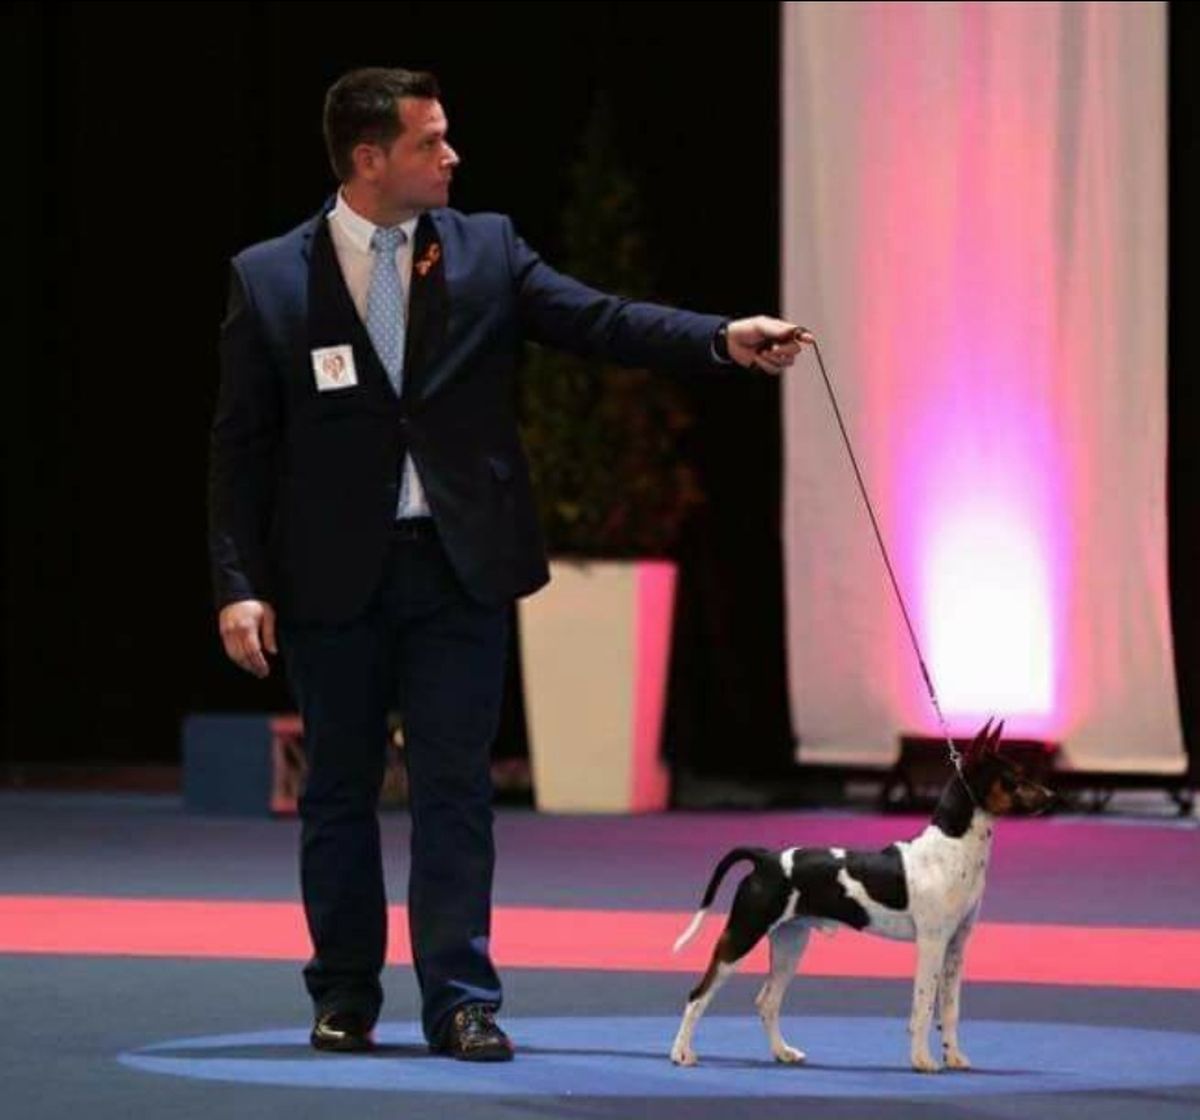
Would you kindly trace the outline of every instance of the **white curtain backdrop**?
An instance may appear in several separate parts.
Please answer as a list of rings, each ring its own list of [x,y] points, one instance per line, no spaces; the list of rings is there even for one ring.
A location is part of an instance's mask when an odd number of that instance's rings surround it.
[[[1010,733],[1059,741],[1070,767],[1154,772],[1184,769],[1172,660],[1166,560],[1166,12],[1162,3],[795,3],[783,5],[784,311],[817,335],[938,692],[955,734],[970,732],[992,713],[1006,717]],[[814,361],[806,354],[785,381],[785,531],[790,697],[801,760],[887,764],[895,758],[898,733],[936,734],[937,727]]]

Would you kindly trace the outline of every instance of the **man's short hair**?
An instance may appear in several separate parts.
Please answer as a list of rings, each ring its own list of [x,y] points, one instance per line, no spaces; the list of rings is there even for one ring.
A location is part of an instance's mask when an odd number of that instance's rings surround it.
[[[339,181],[345,182],[353,176],[352,152],[359,143],[368,143],[387,148],[402,131],[397,102],[402,98],[438,99],[441,95],[437,81],[432,73],[391,68],[363,68],[346,73],[333,84],[326,94],[323,117],[323,129],[330,162]]]

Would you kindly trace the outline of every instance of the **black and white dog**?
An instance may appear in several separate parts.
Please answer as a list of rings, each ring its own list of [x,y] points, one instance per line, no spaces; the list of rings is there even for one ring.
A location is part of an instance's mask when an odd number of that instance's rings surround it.
[[[670,1056],[677,1065],[694,1065],[698,1059],[691,1043],[696,1025],[719,987],[765,934],[770,940],[770,973],[755,1001],[774,1056],[780,1062],[801,1063],[806,1055],[786,1043],[779,1030],[781,1001],[813,929],[846,926],[890,938],[917,942],[917,963],[910,1022],[912,1067],[920,1072],[936,1072],[940,1067],[929,1052],[928,1033],[936,999],[946,1067],[965,1070],[970,1064],[958,1043],[959,997],[964,951],[983,893],[995,818],[1017,808],[1037,812],[1050,806],[1053,792],[1027,779],[1018,767],[998,751],[1003,722],[993,732],[990,720],[963,753],[962,768],[947,783],[929,826],[913,840],[894,844],[878,852],[850,851],[841,848],[733,849],[718,863],[693,922],[674,945],[677,952],[695,936],[711,906],[722,878],[739,861],[752,861],[754,869],[739,883],[727,922],[703,979],[691,993]]]

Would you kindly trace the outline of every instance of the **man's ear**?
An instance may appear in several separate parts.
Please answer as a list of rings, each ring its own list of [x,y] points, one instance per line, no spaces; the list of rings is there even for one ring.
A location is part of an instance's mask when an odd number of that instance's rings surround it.
[[[380,165],[387,161],[382,149],[377,145],[365,142],[361,142],[353,147],[351,154],[351,160],[357,177],[369,181],[373,180],[378,174]]]

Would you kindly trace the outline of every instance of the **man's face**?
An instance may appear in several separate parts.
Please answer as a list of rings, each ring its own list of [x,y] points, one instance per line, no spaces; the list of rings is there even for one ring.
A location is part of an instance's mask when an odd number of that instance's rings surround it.
[[[361,176],[370,182],[387,208],[397,212],[416,212],[447,205],[451,178],[460,158],[446,140],[447,120],[440,102],[431,99],[403,98],[397,102],[402,131],[387,150],[370,145],[360,145],[356,152],[356,165]]]

